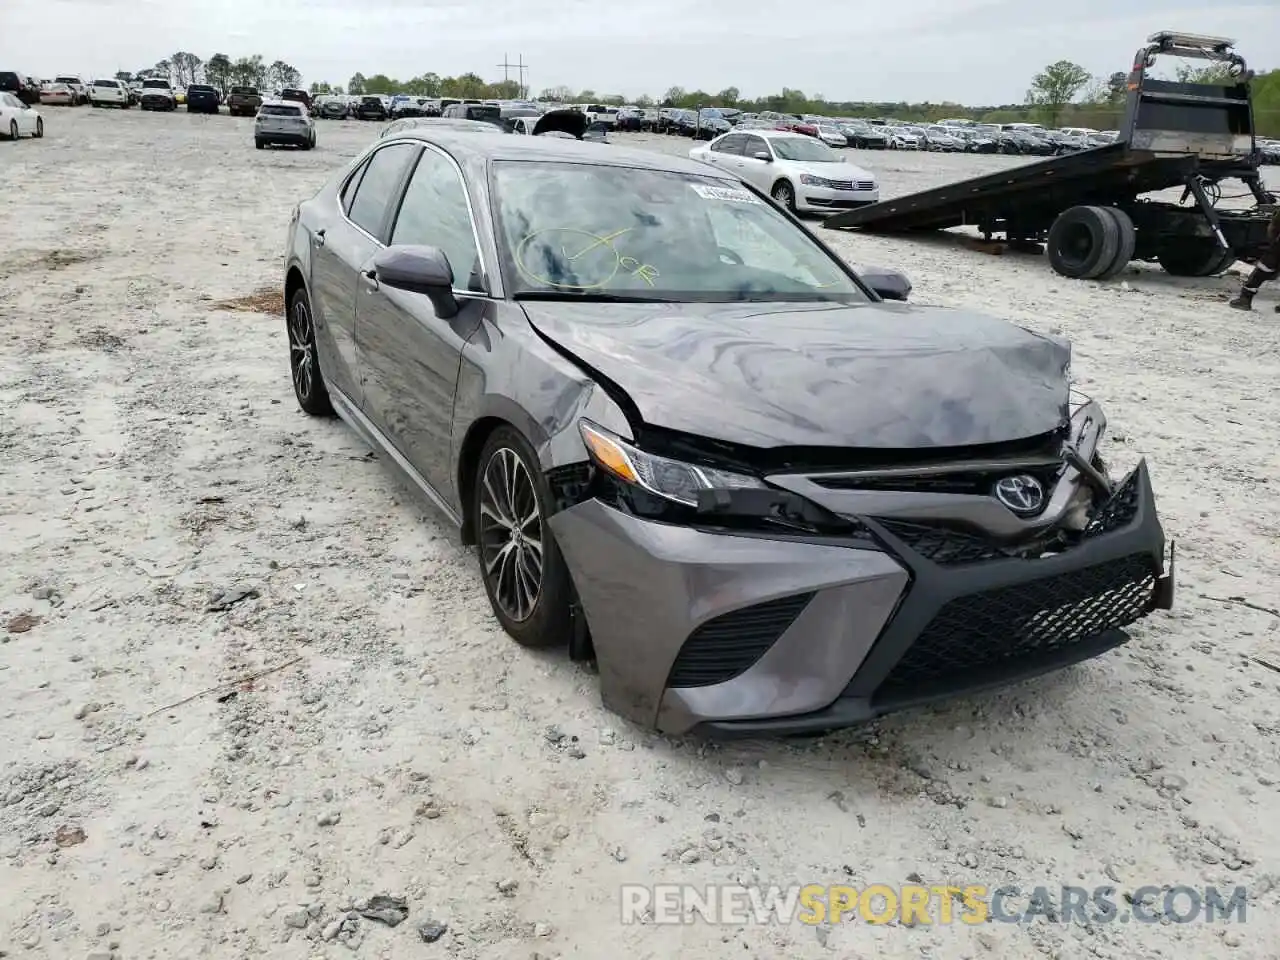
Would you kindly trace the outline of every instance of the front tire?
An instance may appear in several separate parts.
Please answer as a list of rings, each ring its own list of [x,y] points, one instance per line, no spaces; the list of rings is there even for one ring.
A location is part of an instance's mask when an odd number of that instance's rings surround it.
[[[546,520],[553,499],[533,448],[517,430],[504,424],[490,435],[481,451],[471,500],[476,532],[476,551],[485,588],[496,616],[506,632],[521,646],[543,648],[565,644],[570,636],[571,585],[568,570]]]
[[[291,299],[286,325],[289,344],[291,377],[298,403],[301,409],[309,415],[320,417],[333,415],[333,410],[321,370],[315,338],[314,324],[308,296],[304,290],[297,290]]]
[[[20,138],[19,129],[16,120],[10,121],[9,132],[9,139],[16,142]]]
[[[780,205],[787,209],[793,215],[797,213],[795,194],[794,189],[790,182],[786,180],[780,180],[774,186],[771,193],[772,198]]]

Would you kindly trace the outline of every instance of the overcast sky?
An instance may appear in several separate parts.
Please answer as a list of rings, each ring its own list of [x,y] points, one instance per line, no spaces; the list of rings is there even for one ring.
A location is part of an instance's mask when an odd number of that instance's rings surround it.
[[[472,70],[491,82],[504,78],[500,62],[523,55],[532,92],[560,84],[607,93],[660,95],[672,85],[715,92],[732,84],[748,97],[773,93],[786,86],[838,100],[958,102],[981,105],[1021,101],[1032,75],[1048,62],[1070,58],[1099,75],[1126,69],[1148,33],[1165,28],[1241,39],[1240,51],[1256,69],[1280,67],[1280,0],[1127,0],[807,0],[667,0],[530,2],[522,0],[227,0],[0,0],[0,66],[46,78],[63,71],[91,75],[140,70],[181,49],[206,58],[217,52],[285,60],[301,72],[305,81],[345,82],[355,71],[404,78],[429,71],[448,76]]]

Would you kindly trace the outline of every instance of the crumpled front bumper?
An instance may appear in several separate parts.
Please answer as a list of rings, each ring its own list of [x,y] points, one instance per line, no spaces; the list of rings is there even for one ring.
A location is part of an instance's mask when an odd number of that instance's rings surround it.
[[[591,499],[567,508],[549,520],[569,567],[594,643],[605,706],[637,722],[670,733],[700,732],[721,736],[757,736],[820,731],[855,724],[894,710],[1024,679],[1098,655],[1128,640],[1123,628],[1172,600],[1172,568],[1145,464],[1141,464],[1119,489],[1116,509],[1100,517],[1082,542],[1053,556],[954,560],[956,553],[939,549],[937,537],[921,536],[915,525],[867,519],[874,538],[862,541],[723,533],[643,520]]]

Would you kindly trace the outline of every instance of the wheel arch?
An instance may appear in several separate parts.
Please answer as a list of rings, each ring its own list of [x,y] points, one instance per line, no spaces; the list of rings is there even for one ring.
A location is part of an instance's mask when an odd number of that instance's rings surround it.
[[[299,290],[309,293],[304,275],[301,266],[295,262],[290,264],[287,270],[284,291],[284,298],[286,313],[295,293]]]

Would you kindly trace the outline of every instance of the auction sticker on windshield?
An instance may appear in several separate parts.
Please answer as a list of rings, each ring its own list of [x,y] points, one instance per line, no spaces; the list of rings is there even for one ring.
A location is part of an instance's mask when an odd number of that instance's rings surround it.
[[[760,204],[764,202],[747,191],[734,188],[716,187],[698,184],[689,184],[697,194],[705,199]]]

